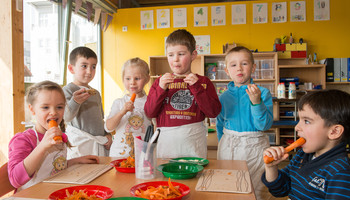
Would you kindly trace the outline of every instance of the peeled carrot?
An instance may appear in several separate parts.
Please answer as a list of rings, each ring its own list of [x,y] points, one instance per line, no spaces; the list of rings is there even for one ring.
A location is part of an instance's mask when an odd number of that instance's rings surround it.
[[[54,120],[50,120],[49,123],[49,128],[56,127],[58,127],[58,125],[56,121]],[[56,141],[61,140],[62,142],[62,136],[55,136],[53,139]]]
[[[285,149],[285,153],[287,153],[296,148],[304,144],[306,141],[305,139],[301,137],[302,138],[300,138],[287,147]],[[264,157],[264,161],[267,165],[268,164],[274,161],[274,159],[275,158],[271,157],[265,155]]]
[[[130,99],[133,103],[134,102],[136,97],[136,95],[137,94],[133,93]]]

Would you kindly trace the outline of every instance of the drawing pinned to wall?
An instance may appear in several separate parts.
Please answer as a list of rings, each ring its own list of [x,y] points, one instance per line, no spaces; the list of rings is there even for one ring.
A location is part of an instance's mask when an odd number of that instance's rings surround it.
[[[317,21],[330,20],[330,7],[329,0],[314,0],[314,21]]]
[[[141,22],[141,30],[155,29],[154,28],[153,11],[154,10],[149,10],[147,11],[142,11],[140,12]]]
[[[246,4],[235,4],[237,5],[232,5],[232,24],[246,24]]]
[[[287,3],[285,2],[275,2],[277,3],[272,3],[272,22],[275,23],[283,23],[287,21]]]
[[[176,27],[187,27],[187,8],[173,8],[173,26]]]
[[[196,41],[196,49],[199,55],[200,54],[210,54],[210,35],[197,35],[199,36],[194,36],[194,37]]]
[[[194,27],[207,26],[208,26],[208,7],[194,7]]]
[[[295,22],[306,21],[306,12],[305,1],[291,1],[290,4],[290,20],[291,22]]]
[[[212,26],[215,26],[226,25],[226,7],[224,6],[212,6],[211,9],[211,20]]]
[[[157,9],[157,28],[169,28],[170,26],[170,9]]]
[[[266,3],[254,3],[253,6],[253,22],[254,24],[267,23],[267,19],[268,15],[267,14],[267,8],[268,4]]]

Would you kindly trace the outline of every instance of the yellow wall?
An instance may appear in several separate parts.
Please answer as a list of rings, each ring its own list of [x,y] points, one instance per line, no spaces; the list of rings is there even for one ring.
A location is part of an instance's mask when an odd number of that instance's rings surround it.
[[[210,35],[211,45],[211,54],[222,54],[222,44],[234,42],[252,49],[257,49],[260,51],[272,51],[275,38],[292,33],[297,42],[301,36],[308,45],[308,53],[316,52],[319,59],[330,57],[350,57],[350,13],[348,9],[350,6],[350,1],[346,0],[330,0],[330,21],[313,21],[313,0],[306,0],[306,22],[290,22],[289,15],[289,0],[284,0],[280,2],[287,2],[288,9],[287,13],[288,19],[286,23],[271,23],[271,8],[272,2],[279,2],[274,0],[266,0],[264,1],[250,1],[221,3],[199,4],[176,6],[124,9],[119,9],[114,18],[109,28],[103,35],[103,60],[102,58],[104,73],[104,97],[105,113],[108,114],[112,103],[114,99],[121,96],[124,89],[121,79],[121,67],[126,60],[132,57],[140,57],[149,63],[149,56],[164,55],[164,38],[177,28],[172,28],[172,8],[187,8],[187,29],[194,35]],[[269,19],[267,24],[252,24],[252,4],[257,2],[262,3],[268,2],[269,10]],[[231,25],[231,4],[247,4],[247,24],[241,25]],[[219,5],[226,5],[226,26],[211,26],[210,6],[216,6]],[[193,27],[193,7],[208,6],[208,27]],[[159,29],[156,28],[156,9],[170,8],[170,12],[171,28]],[[153,9],[155,29],[151,30],[141,30],[140,25],[140,11]],[[128,32],[122,32],[122,26],[128,26]]]

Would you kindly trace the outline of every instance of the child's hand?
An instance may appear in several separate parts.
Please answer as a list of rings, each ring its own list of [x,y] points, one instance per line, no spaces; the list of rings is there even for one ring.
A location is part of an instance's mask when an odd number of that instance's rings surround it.
[[[126,114],[129,110],[130,112],[133,111],[134,107],[134,103],[131,101],[129,101],[125,103],[123,109],[123,113]]]
[[[171,76],[173,75],[169,73],[165,73],[165,74],[161,76],[159,83],[159,86],[164,90],[166,90],[169,84],[173,82],[174,80],[173,76]]]
[[[68,167],[69,167],[75,164],[99,164],[99,160],[98,156],[92,155],[86,155],[88,156],[84,156],[72,159],[68,161]]]
[[[249,96],[249,98],[251,102],[253,105],[258,104],[260,104],[261,98],[261,92],[259,88],[254,84],[249,84],[247,87],[246,91]]]
[[[268,148],[264,150],[263,156],[273,157],[274,159],[274,161],[268,164],[264,164],[268,167],[274,166],[278,164],[282,161],[288,158],[289,155],[287,154],[285,154],[285,150],[284,147],[280,146],[275,146]]]
[[[78,103],[79,104],[81,104],[87,100],[91,95],[87,92],[86,93],[86,89],[84,88],[82,88],[78,90],[73,93],[73,97],[74,101]]]
[[[108,142],[104,144],[105,149],[109,150],[111,146],[112,142],[112,138],[111,134],[107,134],[106,137],[108,140]]]
[[[46,149],[47,149],[57,144],[59,144],[63,142],[62,140],[55,140],[54,137],[58,136],[62,136],[62,134],[61,130],[57,127],[53,127],[49,129],[48,129],[44,135],[44,136],[40,144],[42,146]]]
[[[184,82],[185,82],[191,86],[197,82],[198,80],[198,78],[195,74],[191,73],[189,74],[188,74],[184,80]]]

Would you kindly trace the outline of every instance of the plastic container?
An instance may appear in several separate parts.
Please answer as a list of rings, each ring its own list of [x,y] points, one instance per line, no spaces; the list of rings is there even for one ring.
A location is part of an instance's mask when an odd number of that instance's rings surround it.
[[[272,69],[261,69],[261,79],[273,79],[274,77],[274,70]]]
[[[229,79],[229,75],[228,77],[226,73],[225,70],[217,70],[217,79]]]
[[[225,61],[219,61],[218,60],[217,65],[218,70],[224,70],[226,67]]]
[[[289,84],[288,91],[288,99],[296,99],[296,86],[294,82],[290,82]]]
[[[282,99],[286,98],[285,93],[285,85],[282,81],[281,83],[279,83],[277,90],[277,94],[278,92],[277,97],[278,99]]]

